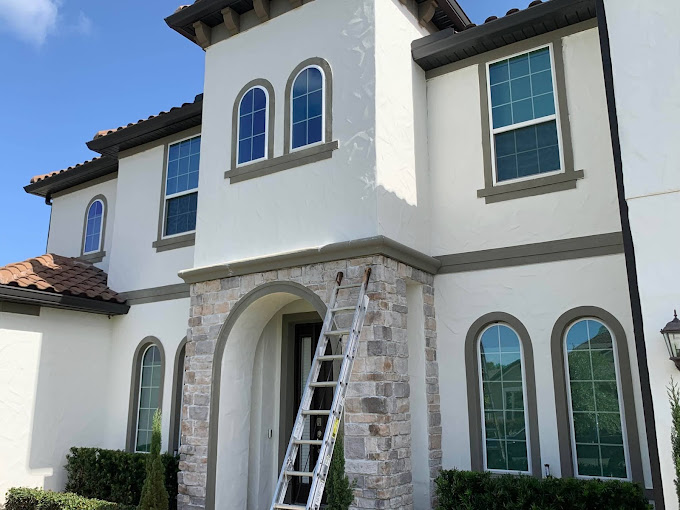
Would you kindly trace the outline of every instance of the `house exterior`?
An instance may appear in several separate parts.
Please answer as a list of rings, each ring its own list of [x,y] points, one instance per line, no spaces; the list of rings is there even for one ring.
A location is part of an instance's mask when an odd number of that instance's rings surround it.
[[[354,282],[371,266],[370,304],[348,394],[344,423],[347,474],[357,482],[355,508],[432,509],[434,479],[441,469],[455,468],[545,476],[610,478],[639,482],[658,508],[676,508],[665,387],[672,370],[657,332],[668,311],[654,259],[662,249],[644,226],[659,220],[657,200],[673,201],[671,157],[657,162],[658,180],[645,179],[633,140],[640,129],[652,134],[656,118],[638,104],[625,57],[635,45],[634,59],[655,69],[664,62],[654,43],[638,45],[630,37],[630,8],[671,38],[675,10],[669,1],[650,12],[628,1],[540,0],[475,27],[454,0],[199,0],[167,17],[168,26],[206,51],[205,89],[194,101],[125,127],[100,132],[86,145],[99,155],[89,162],[36,177],[24,188],[52,206],[47,255],[0,268],[0,365],[0,494],[13,485],[63,489],[65,456],[72,445],[148,451],[151,413],[163,409],[163,448],[181,455],[178,504],[181,509],[268,509],[319,329],[338,271]],[[299,500],[309,488],[304,478],[294,489]],[[309,419],[310,435],[325,423]],[[636,74],[636,88],[651,85]]]

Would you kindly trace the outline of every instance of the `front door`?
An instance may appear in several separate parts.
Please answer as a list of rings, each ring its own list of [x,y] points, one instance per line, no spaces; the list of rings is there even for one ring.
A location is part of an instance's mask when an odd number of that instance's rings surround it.
[[[299,324],[295,326],[295,407],[293,415],[296,416],[302,398],[323,323],[319,323]],[[301,445],[298,454],[295,467],[297,471],[312,472],[316,464],[320,447],[309,445]],[[328,417],[306,417],[303,435],[303,439],[317,440],[322,439]],[[295,477],[291,486],[294,503],[304,505],[307,501],[311,485],[311,478],[305,478]],[[333,388],[316,389],[311,409],[329,409],[332,403],[333,395]],[[319,377],[319,381],[333,380],[333,368],[331,363],[324,363]],[[331,354],[330,341],[326,353]]]

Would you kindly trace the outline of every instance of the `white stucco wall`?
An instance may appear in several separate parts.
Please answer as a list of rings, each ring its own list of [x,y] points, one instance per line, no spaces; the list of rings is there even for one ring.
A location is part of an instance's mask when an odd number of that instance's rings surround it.
[[[206,51],[206,66],[198,228],[195,262],[198,266],[313,247],[333,242],[376,235],[377,198],[374,191],[375,173],[375,110],[374,106],[375,74],[373,0],[317,0],[289,12],[253,29],[213,45]],[[312,56],[328,60],[333,72],[333,136],[341,145],[331,159],[234,184],[223,178],[231,162],[232,110],[237,94],[246,83],[257,78],[269,79],[275,91],[274,157],[283,154],[285,85],[295,67]]]
[[[432,205],[432,251],[435,256],[620,231],[620,226],[604,85],[597,29],[591,29],[564,38],[564,63],[575,168],[584,170],[585,178],[578,181],[576,189],[490,204],[477,197],[477,190],[484,188],[482,134],[481,100],[477,65],[471,66],[428,80],[428,124]],[[512,45],[507,47],[507,56],[516,53]]]
[[[375,140],[376,162],[376,185],[378,213],[378,233],[426,253],[430,251],[428,155],[427,150],[427,99],[425,73],[413,60],[411,54],[411,42],[429,34],[428,30],[420,26],[415,16],[398,0],[375,0],[375,58],[376,76],[375,95],[376,135]]]
[[[678,500],[673,481],[675,477],[670,443],[671,423],[666,388],[672,376],[678,381],[678,372],[668,359],[668,354],[659,331],[673,316],[673,308],[680,308],[680,278],[677,271],[676,220],[680,215],[680,182],[678,164],[680,157],[677,123],[680,112],[680,90],[676,85],[680,79],[680,67],[677,63],[680,52],[680,36],[677,28],[680,23],[680,10],[674,0],[640,3],[633,0],[604,0],[610,41],[625,190],[635,250],[639,287],[662,478],[666,509],[678,509]]]
[[[106,225],[102,249],[106,251],[106,255],[101,263],[95,264],[107,272],[110,262],[116,205],[117,185],[117,180],[113,179],[106,182],[68,193],[53,198],[49,233],[47,245],[47,252],[64,256],[79,257],[82,252],[86,213],[88,205],[95,196],[103,195],[107,200]]]
[[[435,283],[438,335],[438,353],[443,434],[442,443],[444,468],[470,469],[470,454],[466,372],[464,353],[465,338],[474,321],[490,312],[504,312],[515,316],[528,330],[533,349],[541,461],[541,465],[549,464],[552,475],[560,476],[560,464],[550,343],[552,331],[556,321],[562,314],[576,307],[593,306],[603,309],[612,314],[622,325],[626,334],[632,370],[630,376],[633,386],[646,487],[651,487],[651,479],[639,382],[624,260],[624,255],[611,255],[602,257],[436,276]]]
[[[170,423],[170,408],[175,386],[173,375],[175,357],[180,344],[187,333],[190,305],[190,298],[180,299],[132,306],[127,315],[115,317],[111,320],[112,332],[112,345],[108,359],[111,367],[107,397],[107,409],[106,448],[124,449],[126,445],[126,437],[129,409],[133,359],[136,348],[146,337],[153,336],[160,340],[165,354],[165,363],[162,404],[162,448],[164,452],[167,448],[168,434]]]
[[[8,488],[22,486],[61,490],[66,480],[64,466],[69,448],[73,446],[105,446],[107,442],[106,391],[110,371],[114,368],[108,363],[111,346],[109,319],[104,316],[43,308],[39,317],[0,312],[0,452],[0,505]]]
[[[120,204],[116,212],[113,234],[113,247],[109,267],[109,286],[119,292],[130,291],[182,283],[177,275],[178,271],[191,267],[193,256],[193,247],[186,247],[157,253],[152,244],[158,238],[159,210],[163,188],[164,149],[167,143],[190,136],[185,132],[141,147],[141,153],[137,149],[122,153],[119,161],[118,186],[117,194]]]

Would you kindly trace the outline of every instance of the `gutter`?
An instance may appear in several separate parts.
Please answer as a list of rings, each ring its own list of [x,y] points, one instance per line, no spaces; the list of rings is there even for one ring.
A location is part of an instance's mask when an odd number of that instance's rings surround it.
[[[120,303],[60,294],[55,293],[4,285],[0,285],[0,302],[6,302],[29,305],[43,306],[53,308],[92,313],[101,314],[110,316],[127,314],[131,307],[126,303],[122,304]]]

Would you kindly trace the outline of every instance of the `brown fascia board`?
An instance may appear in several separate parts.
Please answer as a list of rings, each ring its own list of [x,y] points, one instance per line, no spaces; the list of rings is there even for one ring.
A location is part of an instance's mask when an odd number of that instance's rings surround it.
[[[471,21],[457,1],[458,0],[438,0],[439,7],[447,16],[451,21],[455,30],[460,31],[464,30],[467,26],[471,24]]]
[[[114,130],[110,133],[87,142],[88,148],[105,156],[117,158],[119,152],[145,144],[176,133],[201,125],[202,119],[203,94],[198,94],[193,102],[134,124]]]
[[[591,19],[596,17],[595,0],[551,0],[540,4],[531,6],[526,9],[460,32],[448,29],[412,42],[412,57],[426,71],[520,41]]]
[[[31,289],[21,288],[5,285],[0,285],[0,301],[32,305],[43,306],[53,308],[107,315],[111,316],[116,315],[123,315],[128,313],[130,306],[126,303],[122,304],[120,303],[86,298],[42,291]]]
[[[46,178],[23,187],[27,193],[42,197],[49,197],[56,193],[89,181],[118,172],[118,163],[117,159],[109,158],[100,158]]]
[[[195,3],[177,11],[165,19],[168,26],[193,42],[196,43],[193,25],[195,22],[200,21],[213,28],[223,22],[221,11],[227,7],[231,8],[239,14],[242,14],[253,9],[253,4],[252,0],[198,0]]]

